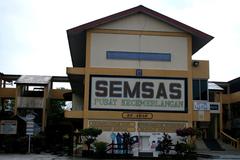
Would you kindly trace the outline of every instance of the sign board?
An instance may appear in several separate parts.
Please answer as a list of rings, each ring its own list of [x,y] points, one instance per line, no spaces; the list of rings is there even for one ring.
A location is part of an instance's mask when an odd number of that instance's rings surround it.
[[[1,120],[0,123],[0,134],[17,134],[17,121],[15,120]]]
[[[177,129],[181,128],[185,128],[186,126],[186,122],[138,122],[138,131],[141,132],[162,132],[175,133]]]
[[[36,116],[31,113],[30,113],[26,115],[26,119],[29,120],[33,120],[35,117]]]
[[[209,103],[208,101],[194,101],[194,110],[197,111],[209,111],[210,110]]]
[[[26,128],[26,135],[33,135],[34,131],[34,123],[31,119],[30,121],[27,121]]]
[[[31,113],[30,113],[26,115],[27,122],[26,123],[26,135],[33,135],[34,131],[34,121],[33,121],[35,117],[36,116]]]
[[[132,112],[123,112],[122,114],[122,118],[127,119],[152,119],[153,118],[153,114],[151,113],[146,113]]]
[[[183,112],[187,112],[187,100],[186,89],[187,85],[186,79],[182,78],[174,78],[176,79],[168,78],[158,78],[122,77],[98,76],[92,76],[91,79],[90,109],[102,110],[106,109],[113,110],[129,110],[164,111]]]
[[[98,128],[103,130],[104,131],[113,131],[126,132],[126,131],[130,132],[134,132],[135,130],[135,122],[119,121],[111,121],[107,120],[109,121],[103,120],[89,120],[88,123],[89,127]]]
[[[220,113],[220,103],[210,102],[210,113]]]

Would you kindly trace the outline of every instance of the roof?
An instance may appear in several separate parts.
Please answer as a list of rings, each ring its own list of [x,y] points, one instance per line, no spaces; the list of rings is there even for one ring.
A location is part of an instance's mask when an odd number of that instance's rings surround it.
[[[223,91],[224,89],[215,83],[211,82],[208,82],[208,89],[211,90],[219,91]]]
[[[203,32],[189,26],[162,14],[140,5],[140,6],[135,7],[115,14],[96,20],[67,30],[68,39],[73,65],[74,66],[78,67],[82,67],[83,64],[84,66],[85,61],[83,60],[76,60],[79,59],[79,53],[81,53],[83,57],[84,56],[86,48],[85,49],[86,41],[86,32],[87,30],[95,28],[101,25],[109,23],[134,14],[141,13],[145,14],[156,19],[174,27],[188,33],[193,36],[192,37],[192,51],[193,55],[195,53],[210,41],[215,37],[213,37]]]
[[[51,76],[47,76],[33,75],[25,75],[21,76],[21,77],[17,79],[16,84],[20,84],[33,85],[46,85],[50,82],[52,77]]]

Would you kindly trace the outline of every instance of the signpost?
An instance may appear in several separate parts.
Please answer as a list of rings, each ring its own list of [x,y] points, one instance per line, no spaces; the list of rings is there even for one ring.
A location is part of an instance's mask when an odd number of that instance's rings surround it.
[[[26,117],[27,122],[26,125],[26,136],[27,134],[29,139],[28,144],[28,153],[32,152],[31,151],[31,135],[33,135],[34,131],[34,121],[33,121],[35,117],[34,115],[30,113],[31,114],[27,114]]]

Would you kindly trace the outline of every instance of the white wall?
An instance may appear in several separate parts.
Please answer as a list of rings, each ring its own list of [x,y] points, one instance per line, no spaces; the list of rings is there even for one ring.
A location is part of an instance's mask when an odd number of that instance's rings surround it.
[[[115,68],[129,68],[150,69],[173,70],[188,70],[187,65],[188,47],[188,42],[186,37],[157,36],[143,35],[132,35],[114,34],[96,33],[92,33],[91,41],[90,56],[90,67]],[[155,61],[150,61],[128,60],[112,60],[106,59],[106,51],[118,51],[139,52],[162,53],[171,53],[171,58],[172,58],[171,62]]]
[[[140,14],[137,14],[131,15],[122,19],[106,24],[100,26],[97,28],[104,29],[112,29],[129,30],[137,30],[150,31],[154,31],[173,32],[182,32],[182,31],[175,28],[147,15],[139,13]]]
[[[151,147],[152,141],[155,141],[157,145],[157,141],[159,140],[162,141],[163,139],[163,132],[152,132],[154,133],[148,132],[141,132],[140,134],[136,132],[130,132],[130,136],[139,136],[139,139],[144,136],[145,137],[149,137],[148,142],[147,144],[142,144],[141,140],[140,139],[139,144],[134,144],[132,149],[133,151],[136,150],[146,152],[152,152],[156,150],[152,148]],[[97,141],[101,141],[106,142],[109,144],[112,143],[111,138],[111,134],[112,132],[102,132],[102,134],[101,135],[97,137]],[[182,138],[176,135],[176,133],[169,133],[167,134],[171,136],[172,142],[174,144],[178,143],[176,142],[178,141],[180,142]],[[117,143],[115,139],[115,144]],[[117,132],[113,132],[115,133],[117,134]],[[121,133],[122,135],[122,132],[118,132]],[[145,146],[144,148],[142,147]]]

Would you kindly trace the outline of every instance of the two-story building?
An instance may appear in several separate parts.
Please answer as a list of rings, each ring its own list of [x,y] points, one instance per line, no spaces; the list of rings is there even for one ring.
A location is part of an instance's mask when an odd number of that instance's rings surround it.
[[[142,6],[138,6],[67,30],[67,32],[73,67],[67,67],[67,73],[71,84],[73,95],[72,97],[73,105],[72,111],[65,112],[65,117],[70,118],[79,119],[83,128],[94,127],[102,129],[103,133],[98,139],[111,142],[111,132],[129,132],[133,135],[139,135],[141,143],[141,150],[149,150],[151,141],[158,139],[164,132],[170,133],[174,138],[176,129],[202,125],[201,122],[210,121],[210,113],[208,103],[208,93],[209,65],[208,61],[193,60],[192,56],[214,38],[205,33],[164,15]]]

